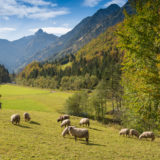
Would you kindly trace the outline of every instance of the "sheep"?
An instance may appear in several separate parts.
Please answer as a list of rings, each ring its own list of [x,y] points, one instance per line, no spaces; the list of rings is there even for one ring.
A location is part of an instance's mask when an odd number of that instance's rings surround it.
[[[65,119],[67,120],[63,120],[61,124],[61,127],[66,126],[64,127],[69,126],[70,126],[70,122],[71,123],[69,119]]]
[[[70,126],[68,128],[70,134],[75,137],[75,142],[77,140],[77,136],[79,138],[86,138],[86,142],[88,145],[89,137],[89,131],[87,129],[83,128],[77,128]]]
[[[136,136],[138,139],[139,135],[139,132],[138,131],[134,129],[130,129],[129,131],[129,135],[132,136]]]
[[[154,133],[150,131],[145,131],[147,132],[143,132],[139,137],[139,139],[146,138],[151,138],[152,141],[154,141],[155,137]]]
[[[128,136],[129,134],[129,129],[127,128],[123,128],[125,129],[121,129],[119,133],[119,135],[124,135]]]
[[[62,134],[63,137],[66,137],[64,136],[68,134],[69,136],[69,130],[67,126],[63,131]],[[71,126],[74,127],[76,126]]]
[[[89,128],[90,122],[88,118],[83,118],[81,119],[79,124],[82,125],[86,124],[85,125],[87,126],[87,124]]]
[[[31,118],[30,117],[29,113],[25,112],[23,116],[24,116],[24,120],[26,121],[30,121]]]
[[[20,122],[20,115],[18,114],[14,114],[11,116],[11,120],[12,124],[19,124]]]
[[[57,122],[61,121],[61,122],[66,119],[69,119],[71,117],[68,115],[64,115],[60,116],[57,120]]]

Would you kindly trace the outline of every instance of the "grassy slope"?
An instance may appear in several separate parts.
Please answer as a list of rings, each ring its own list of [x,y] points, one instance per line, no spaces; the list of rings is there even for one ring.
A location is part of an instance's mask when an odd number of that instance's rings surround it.
[[[0,159],[5,160],[57,160],[65,159],[68,160],[100,160],[104,159],[115,160],[159,160],[160,158],[159,145],[160,147],[160,139],[156,138],[155,142],[146,141],[144,140],[140,141],[134,138],[130,138],[120,137],[118,134],[118,130],[113,127],[109,126],[105,126],[95,121],[91,121],[91,127],[89,128],[90,134],[90,144],[86,146],[85,141],[82,140],[75,142],[73,138],[68,135],[65,139],[61,135],[62,129],[60,128],[60,124],[55,121],[59,115],[58,111],[60,111],[63,109],[63,105],[67,97],[71,95],[71,93],[63,92],[55,92],[51,93],[50,91],[46,90],[35,89],[15,86],[8,85],[4,85],[0,87],[0,94],[2,94],[3,109],[0,112]],[[27,123],[22,119],[20,126],[12,125],[10,122],[10,115],[14,113],[19,113],[22,115],[24,111],[28,111],[32,117],[32,123]],[[72,124],[77,126],[80,118],[76,117],[71,117]]]

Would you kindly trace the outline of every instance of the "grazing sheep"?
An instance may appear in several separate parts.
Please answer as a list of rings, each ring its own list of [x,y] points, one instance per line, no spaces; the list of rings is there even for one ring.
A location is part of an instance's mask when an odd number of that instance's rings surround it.
[[[20,122],[20,115],[18,114],[14,114],[11,116],[11,120],[12,124],[19,124]]]
[[[62,134],[63,137],[66,137],[64,136],[68,134],[69,136],[69,130],[67,126],[63,131]],[[76,126],[71,126],[74,127]]]
[[[143,132],[139,137],[139,139],[146,138],[151,138],[152,142],[155,138],[155,137],[154,133],[150,131],[145,131],[147,132]]]
[[[24,120],[26,121],[30,121],[31,118],[30,117],[29,113],[25,112],[24,115]]]
[[[69,119],[65,119],[67,120],[63,120],[61,124],[61,127],[66,126],[64,127],[69,126],[70,126],[70,122],[71,123]]]
[[[121,129],[119,133],[120,135],[124,135],[128,136],[129,134],[129,129],[127,128],[123,128],[125,129]]]
[[[61,121],[61,122],[66,119],[69,119],[71,117],[68,115],[64,115],[60,116],[57,120],[57,122]]]
[[[132,136],[136,136],[138,139],[139,135],[139,132],[138,131],[134,129],[130,129],[129,131],[129,135]]]
[[[77,128],[70,126],[68,128],[70,134],[75,137],[75,142],[77,140],[77,136],[79,138],[86,138],[86,141],[88,145],[89,137],[89,131],[87,129],[83,128]]]
[[[81,119],[79,124],[82,125],[86,124],[85,125],[87,126],[87,124],[89,128],[90,122],[88,118],[83,118]]]

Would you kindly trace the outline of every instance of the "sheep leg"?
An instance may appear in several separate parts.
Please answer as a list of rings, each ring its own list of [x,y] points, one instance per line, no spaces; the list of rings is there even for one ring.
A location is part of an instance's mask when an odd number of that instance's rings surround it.
[[[77,141],[77,137],[75,135],[75,141]]]
[[[86,138],[86,141],[88,145],[88,138]]]

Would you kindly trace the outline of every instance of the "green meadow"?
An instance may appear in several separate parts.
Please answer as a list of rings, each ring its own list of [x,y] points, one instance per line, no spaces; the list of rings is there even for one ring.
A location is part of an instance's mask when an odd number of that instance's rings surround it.
[[[141,141],[136,138],[128,138],[121,136],[120,137],[118,133],[121,126],[104,125],[96,121],[91,120],[91,125],[88,129],[90,134],[89,144],[87,146],[85,140],[79,138],[77,142],[75,142],[73,137],[67,135],[64,139],[61,135],[63,128],[60,127],[60,123],[56,121],[60,114],[64,112],[64,104],[67,98],[73,94],[70,92],[56,91],[34,88],[25,87],[13,85],[1,85],[0,90],[2,106],[2,110],[0,110],[0,160],[65,160],[134,160],[160,160],[160,139],[157,137],[153,143],[149,140],[141,140]],[[10,116],[15,113],[19,113],[21,116],[21,121],[20,125],[12,125],[10,121]],[[71,121],[72,125],[79,127],[79,123],[80,117],[71,116]],[[24,122],[23,117],[23,113],[27,111],[31,116],[31,122]]]

